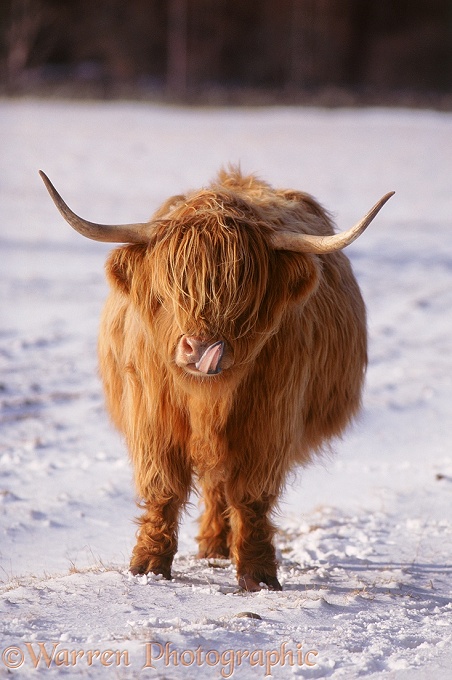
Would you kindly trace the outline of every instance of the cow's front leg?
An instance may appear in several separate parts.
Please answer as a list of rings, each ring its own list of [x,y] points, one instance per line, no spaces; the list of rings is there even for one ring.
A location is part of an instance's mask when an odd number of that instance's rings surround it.
[[[177,550],[177,541],[180,511],[187,502],[191,487],[192,470],[186,459],[183,450],[175,446],[161,452],[144,450],[138,447],[131,447],[135,472],[135,480],[138,496],[143,501],[139,504],[144,509],[144,513],[138,520],[137,542],[133,551],[130,566],[131,573],[135,575],[149,573],[159,574],[167,579],[171,579],[171,568],[174,556]]]
[[[262,589],[262,583],[272,590],[282,590],[281,586],[277,578],[277,565],[273,540],[275,528],[268,517],[275,499],[267,495],[258,500],[237,499],[234,495],[234,489],[230,489],[228,495],[228,501],[231,507],[232,547],[232,554],[235,560],[239,585],[246,591],[254,592]]]
[[[145,512],[138,520],[140,527],[137,533],[137,542],[133,551],[129,569],[133,575],[148,573],[160,574],[166,579],[171,579],[171,567],[174,555],[177,550],[177,538],[179,513],[184,501],[177,497],[160,497],[156,495],[153,499],[144,502]]]

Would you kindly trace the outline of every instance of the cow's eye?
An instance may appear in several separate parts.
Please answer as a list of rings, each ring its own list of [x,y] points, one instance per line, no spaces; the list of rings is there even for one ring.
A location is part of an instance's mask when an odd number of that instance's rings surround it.
[[[164,305],[164,300],[162,296],[154,294],[150,296],[150,303],[151,307],[155,310],[160,307]]]

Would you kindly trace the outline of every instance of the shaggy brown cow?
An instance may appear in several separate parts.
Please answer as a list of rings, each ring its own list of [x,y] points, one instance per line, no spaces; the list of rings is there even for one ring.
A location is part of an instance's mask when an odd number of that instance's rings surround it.
[[[233,557],[236,565],[239,585],[246,590],[280,589],[270,516],[280,495],[289,469],[307,462],[345,428],[358,410],[366,362],[366,329],[365,308],[348,260],[340,250],[359,236],[392,194],[385,195],[360,223],[345,233],[335,235],[328,215],[312,197],[298,191],[275,190],[261,180],[234,169],[220,172],[217,180],[205,189],[169,199],[147,223],[109,226],[90,223],[71,212],[44,174],[40,174],[63,217],[80,233],[96,240],[130,244],[114,249],[107,262],[107,274],[111,289],[102,318],[99,345],[100,366],[109,410],[118,428],[125,434],[134,467],[136,487],[144,509],[130,566],[133,574],[152,572],[170,579],[180,514],[196,478],[202,488],[205,507],[198,536],[200,557]]]

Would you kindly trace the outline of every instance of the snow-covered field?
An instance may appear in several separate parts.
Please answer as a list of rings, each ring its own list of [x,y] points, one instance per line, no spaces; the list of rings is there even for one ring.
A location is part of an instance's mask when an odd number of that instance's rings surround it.
[[[1,258],[0,395],[1,407],[0,478],[0,677],[42,676],[136,678],[380,678],[409,679],[452,678],[452,415],[452,114],[395,110],[333,111],[275,108],[256,110],[173,109],[145,104],[0,101],[0,238]],[[336,456],[302,472],[288,489],[280,508],[278,544],[283,592],[238,593],[231,564],[195,561],[196,498],[184,521],[171,582],[127,575],[127,566],[134,540],[136,508],[125,446],[108,422],[96,373],[96,336],[99,313],[106,293],[102,264],[110,247],[86,240],[71,230],[57,214],[36,171],[44,169],[74,210],[97,222],[143,221],[168,195],[204,184],[229,160],[277,185],[307,190],[335,213],[339,227],[349,226],[387,190],[397,192],[362,238],[348,249],[369,309],[370,359],[363,417],[336,448]]]

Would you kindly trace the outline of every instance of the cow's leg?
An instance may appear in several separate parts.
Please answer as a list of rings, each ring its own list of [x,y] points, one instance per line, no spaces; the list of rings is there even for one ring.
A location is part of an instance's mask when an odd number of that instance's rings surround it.
[[[207,476],[202,480],[203,498],[205,508],[200,521],[200,530],[197,539],[199,546],[198,558],[229,558],[229,543],[230,527],[224,491],[224,484],[220,482],[216,484]]]
[[[158,470],[155,463],[147,469],[143,466],[135,470],[138,495],[143,499],[141,505],[145,510],[143,514],[138,520],[137,542],[132,554],[130,565],[130,571],[134,574],[141,574],[151,572],[162,575],[166,579],[171,579],[171,567],[174,555],[177,550],[177,539],[180,511],[187,501],[191,486],[191,469],[177,449],[172,450],[158,460]]]
[[[277,579],[277,564],[272,540],[275,532],[275,528],[269,519],[269,514],[275,501],[274,497],[266,495],[257,500],[238,497],[237,491],[232,484],[227,490],[227,499],[231,509],[230,513],[232,533],[232,554],[235,560],[239,585],[245,590],[253,592],[262,589],[261,583],[265,584],[270,590],[281,590],[281,586]]]
[[[137,542],[133,551],[129,569],[133,575],[148,573],[160,574],[167,579],[171,579],[171,567],[174,555],[177,549],[177,536],[180,507],[184,504],[185,499],[162,497],[155,496],[152,501],[144,502],[145,512],[138,520],[140,527],[137,533]]]

